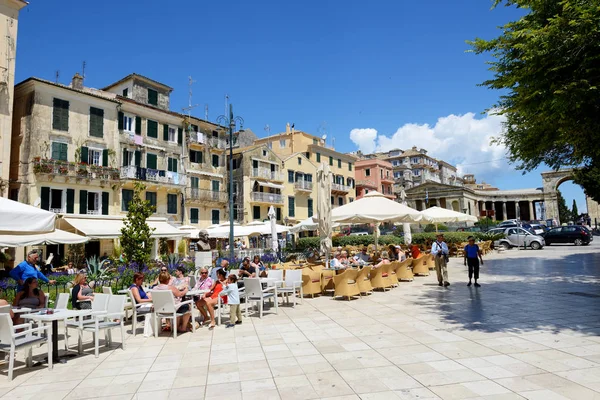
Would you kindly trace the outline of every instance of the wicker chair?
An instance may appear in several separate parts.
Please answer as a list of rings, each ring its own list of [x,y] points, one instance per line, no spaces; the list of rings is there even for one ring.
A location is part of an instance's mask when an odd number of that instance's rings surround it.
[[[431,254],[426,254],[428,255],[424,256],[424,265],[430,270],[434,270],[435,268],[435,256]]]
[[[306,268],[302,268],[302,286],[304,295],[311,295],[312,298],[316,294],[322,294],[321,285],[321,269]]]
[[[388,278],[383,276],[385,264],[383,266],[371,269],[370,275],[370,279],[373,289],[381,289],[385,291],[385,289],[391,287],[390,282]]]
[[[396,270],[399,266],[400,262],[395,261],[387,265],[382,266],[387,268],[384,269],[384,276],[387,272],[387,277],[392,287],[398,286],[399,282],[396,274]]]
[[[324,295],[328,292],[333,292],[334,290],[334,282],[333,277],[335,276],[335,272],[332,270],[323,270],[321,273],[321,291]]]
[[[412,273],[416,276],[429,276],[429,269],[428,265],[425,264],[426,258],[430,256],[429,255],[423,256],[422,256],[412,260]]]
[[[372,267],[363,267],[358,274],[356,279],[359,289],[361,293],[368,294],[372,293],[373,289],[369,276],[370,272],[371,274]]]
[[[359,271],[355,269],[347,269],[342,273],[334,276],[333,278],[335,285],[334,297],[345,297],[349,300],[351,300],[351,297],[358,296],[360,297],[360,290],[357,283],[357,276],[359,275]]]
[[[413,273],[411,269],[411,265],[413,262],[413,260],[409,258],[402,262],[398,263],[399,264],[396,269],[396,276],[399,282],[400,281],[413,281],[414,277]]]

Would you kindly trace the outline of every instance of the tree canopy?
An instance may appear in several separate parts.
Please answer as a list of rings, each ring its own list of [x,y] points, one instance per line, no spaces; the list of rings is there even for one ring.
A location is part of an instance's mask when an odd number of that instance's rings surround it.
[[[136,262],[140,271],[149,261],[152,248],[152,242],[151,235],[154,229],[149,227],[146,221],[154,212],[154,208],[148,200],[142,200],[141,196],[146,187],[142,184],[136,181],[132,199],[128,204],[128,212],[122,229],[120,238],[125,260],[129,263]]]
[[[489,88],[503,91],[498,102],[491,108],[506,117],[505,128],[501,137],[495,139],[507,147],[510,161],[516,164],[518,169],[530,171],[544,163],[554,169],[565,167],[583,167],[575,173],[575,182],[582,185],[587,194],[596,200],[600,200],[600,185],[596,177],[600,176],[600,143],[599,139],[600,113],[600,3],[596,0],[495,0],[494,7],[502,4],[528,10],[524,16],[501,27],[502,34],[496,38],[488,40],[479,38],[469,42],[475,54],[490,53],[494,59],[488,63],[495,76],[481,84]]]

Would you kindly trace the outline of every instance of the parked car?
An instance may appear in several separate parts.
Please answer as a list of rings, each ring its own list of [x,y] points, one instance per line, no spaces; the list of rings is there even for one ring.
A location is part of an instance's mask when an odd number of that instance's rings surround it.
[[[363,236],[370,235],[368,234],[370,233],[362,231],[364,232],[354,232],[350,233],[349,237],[350,236]]]
[[[494,242],[495,247],[502,247],[506,249],[519,246],[520,247],[530,247],[535,250],[541,249],[545,244],[545,240],[542,236],[536,235],[527,230],[520,227],[510,227],[508,228],[496,228],[492,229],[487,233],[498,234],[505,234],[503,238],[499,239]]]
[[[548,245],[558,243],[572,243],[578,246],[581,245],[587,245],[593,240],[593,236],[587,228],[576,225],[569,226],[564,226],[553,228],[542,235]]]
[[[546,227],[544,225],[540,224],[531,224],[531,230],[537,235],[541,235],[547,231]]]
[[[460,227],[455,230],[458,232],[482,232],[482,231],[481,227],[477,226],[474,226],[470,227]]]
[[[496,226],[499,228],[504,228],[517,227],[521,226],[519,222],[516,220],[508,220],[502,222],[498,225]]]

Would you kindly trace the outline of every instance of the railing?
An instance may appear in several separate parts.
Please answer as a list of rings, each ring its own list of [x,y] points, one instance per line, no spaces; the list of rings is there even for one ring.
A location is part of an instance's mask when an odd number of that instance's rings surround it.
[[[204,189],[186,188],[186,199],[198,200],[203,201],[208,201],[224,203],[228,201],[228,193],[223,191],[215,191]]]
[[[208,145],[215,148],[224,149],[228,147],[228,143],[226,140],[208,135],[201,132],[191,132],[189,137],[191,143],[203,144]]]
[[[304,181],[300,180],[300,181],[295,182],[294,186],[295,190],[304,190],[311,191],[313,188],[313,183],[310,181]]]
[[[349,192],[351,189],[351,187],[346,185],[336,183],[332,183],[331,189],[336,191],[345,192]]]
[[[62,214],[66,213],[66,209],[64,208],[50,208],[49,211],[53,213],[58,213],[56,214],[64,213]]]
[[[101,215],[101,210],[87,210],[87,215]]]
[[[260,192],[251,192],[251,201],[257,202],[261,202],[278,204],[282,204],[284,203],[283,196],[279,194]]]
[[[62,176],[72,178],[89,179],[112,180],[116,181],[120,179],[119,170],[115,168],[93,165],[55,160],[42,159],[38,158],[34,158],[33,163],[33,170],[35,174],[46,174],[50,176]]]
[[[178,185],[187,185],[187,179],[186,175],[180,174],[174,172],[134,166],[126,166],[121,168],[120,175],[121,179],[132,179]]]
[[[276,171],[271,171],[270,169],[262,168],[253,168],[252,171],[252,177],[256,177],[261,178],[277,181],[283,181],[283,176],[280,172]]]

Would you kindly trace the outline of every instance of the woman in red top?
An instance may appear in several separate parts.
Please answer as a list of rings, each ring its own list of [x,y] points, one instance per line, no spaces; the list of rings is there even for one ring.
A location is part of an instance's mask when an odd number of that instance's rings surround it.
[[[411,248],[411,255],[413,259],[414,259],[418,258],[420,254],[420,250],[418,246],[414,244],[413,244]]]
[[[217,272],[217,280],[213,284],[209,292],[205,293],[203,298],[198,301],[197,304],[199,312],[203,315],[203,324],[207,321],[210,315],[210,324],[209,328],[211,329],[215,327],[214,309],[218,302],[219,293],[223,290],[223,285],[226,279],[226,274],[225,270],[221,268]],[[222,299],[226,304],[226,298]],[[209,311],[207,316],[207,312],[204,307]]]

